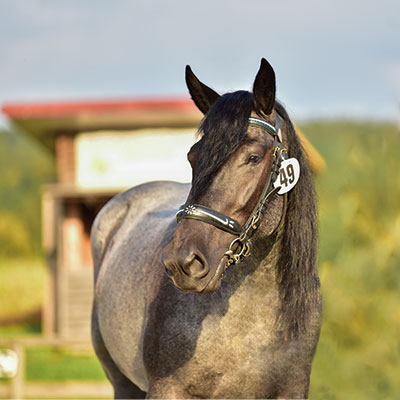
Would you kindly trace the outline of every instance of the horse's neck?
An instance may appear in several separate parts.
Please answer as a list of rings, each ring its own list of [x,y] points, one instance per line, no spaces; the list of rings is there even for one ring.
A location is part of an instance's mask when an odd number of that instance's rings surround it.
[[[240,263],[230,267],[226,274],[226,284],[229,289],[229,293],[231,297],[239,296],[242,298],[244,296],[254,300],[254,295],[259,299],[265,298],[267,302],[273,301],[279,302],[279,286],[277,283],[277,272],[281,242],[280,235],[274,240],[271,238],[265,239],[262,243],[258,243],[254,248],[251,256]]]
[[[275,341],[280,334],[276,327],[281,307],[279,288],[276,277],[277,267],[276,263],[279,258],[279,243],[274,243],[267,253],[262,258],[256,248],[254,253],[243,261],[230,267],[225,273],[220,290],[211,296],[213,305],[210,311],[211,320],[210,331],[214,332],[216,326],[221,327],[226,335],[256,338],[257,346],[266,345],[267,342]],[[217,314],[221,321],[215,326],[214,319]],[[229,337],[229,340],[238,340],[238,338]]]

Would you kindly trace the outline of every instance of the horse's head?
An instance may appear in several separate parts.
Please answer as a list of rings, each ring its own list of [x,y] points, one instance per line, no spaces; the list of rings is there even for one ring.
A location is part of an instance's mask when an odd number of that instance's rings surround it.
[[[189,150],[188,159],[192,168],[192,187],[186,202],[177,215],[178,225],[172,237],[163,250],[162,260],[176,287],[184,292],[207,293],[216,291],[219,287],[224,270],[230,265],[241,260],[251,252],[251,239],[255,244],[258,238],[267,236],[274,232],[282,219],[284,207],[284,196],[278,196],[273,184],[277,176],[284,153],[279,125],[284,122],[277,113],[275,99],[275,74],[269,63],[263,58],[254,83],[253,92],[239,91],[221,96],[199,81],[188,66],[186,70],[186,80],[188,88],[194,102],[205,115],[199,130],[200,140]]]

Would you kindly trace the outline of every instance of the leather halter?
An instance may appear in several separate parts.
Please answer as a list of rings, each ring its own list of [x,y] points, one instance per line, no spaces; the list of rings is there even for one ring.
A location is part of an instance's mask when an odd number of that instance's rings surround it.
[[[238,237],[233,240],[230,245],[228,251],[223,255],[227,258],[225,267],[238,263],[241,259],[250,255],[251,251],[251,238],[259,226],[267,206],[276,193],[280,190],[280,186],[274,188],[273,184],[277,178],[279,173],[281,162],[288,158],[286,149],[282,145],[279,135],[280,131],[280,119],[277,111],[275,126],[262,119],[251,117],[249,119],[249,126],[260,128],[273,136],[274,140],[272,160],[265,185],[257,203],[245,224],[242,227],[239,222],[225,215],[207,207],[195,204],[186,204],[180,207],[176,215],[176,219],[178,223],[183,219],[194,219],[215,226],[215,227]],[[284,197],[284,208],[278,228],[281,224],[286,210],[287,196],[285,192]]]

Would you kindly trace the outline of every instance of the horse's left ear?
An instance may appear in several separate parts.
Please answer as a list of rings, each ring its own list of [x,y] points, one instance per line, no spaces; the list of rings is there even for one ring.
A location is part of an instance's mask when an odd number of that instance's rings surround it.
[[[209,109],[213,104],[220,96],[218,93],[201,82],[195,75],[188,64],[187,64],[185,73],[186,83],[192,99],[196,105],[203,114],[207,113]]]
[[[266,59],[262,58],[260,67],[254,82],[253,89],[255,108],[257,112],[262,113],[266,115],[270,114],[273,108],[275,100],[276,89],[275,80],[275,75],[274,71],[272,67]]]

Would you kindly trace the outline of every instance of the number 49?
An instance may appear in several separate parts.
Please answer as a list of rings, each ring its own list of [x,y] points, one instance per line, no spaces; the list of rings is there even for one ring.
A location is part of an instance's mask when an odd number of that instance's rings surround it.
[[[290,158],[285,160],[281,163],[281,167],[279,172],[279,176],[277,178],[274,183],[274,187],[280,187],[278,194],[282,194],[286,193],[292,189],[297,183],[300,175],[300,167],[297,158]]]
[[[286,186],[286,187],[293,183],[295,179],[295,174],[294,169],[292,164],[288,164],[287,166],[286,164],[286,168],[281,168],[280,171],[280,182],[281,186]]]

